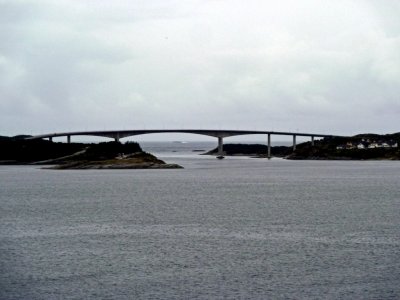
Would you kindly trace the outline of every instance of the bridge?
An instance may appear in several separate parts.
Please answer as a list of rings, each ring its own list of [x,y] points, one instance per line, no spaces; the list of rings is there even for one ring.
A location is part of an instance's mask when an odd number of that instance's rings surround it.
[[[117,143],[121,139],[126,137],[140,135],[156,133],[185,133],[202,135],[214,137],[218,139],[218,151],[217,156],[224,156],[223,147],[223,138],[244,135],[267,135],[267,144],[268,148],[267,157],[271,157],[271,135],[293,136],[293,151],[296,151],[296,136],[310,137],[312,145],[314,146],[314,138],[328,138],[335,137],[335,135],[309,133],[289,132],[270,131],[248,130],[220,130],[198,129],[143,129],[141,130],[121,130],[99,131],[83,131],[71,132],[53,133],[38,135],[26,138],[27,139],[41,139],[48,138],[51,142],[54,137],[66,137],[68,143],[71,143],[71,136],[96,136],[110,138],[114,139]]]

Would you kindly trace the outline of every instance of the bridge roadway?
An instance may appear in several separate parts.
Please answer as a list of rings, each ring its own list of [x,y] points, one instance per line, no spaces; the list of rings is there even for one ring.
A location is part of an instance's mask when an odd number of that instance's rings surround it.
[[[312,145],[314,145],[314,138],[323,138],[336,137],[334,135],[307,133],[291,132],[268,131],[248,130],[221,130],[199,129],[143,129],[141,130],[121,130],[99,131],[86,131],[68,132],[44,134],[26,138],[29,139],[39,139],[48,138],[51,142],[54,137],[67,137],[67,142],[71,143],[71,136],[97,136],[111,138],[118,142],[122,138],[138,135],[157,133],[184,133],[204,135],[218,138],[218,151],[217,156],[224,156],[223,147],[223,138],[242,135],[267,135],[267,140],[268,150],[267,157],[271,158],[271,135],[276,135],[293,136],[293,151],[296,151],[296,137],[299,136],[310,137]]]

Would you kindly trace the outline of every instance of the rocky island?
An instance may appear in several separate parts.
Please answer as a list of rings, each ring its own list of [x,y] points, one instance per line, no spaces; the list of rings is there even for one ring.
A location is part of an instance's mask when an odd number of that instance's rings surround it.
[[[24,140],[25,136],[19,136],[15,137],[0,137],[0,164],[37,165],[51,165],[45,169],[150,169],[160,169],[183,168],[176,164],[168,164],[149,153],[143,151],[138,143],[130,142],[123,144],[119,142],[109,142],[96,144],[78,143],[57,143],[44,140]]]
[[[263,144],[242,144],[237,143],[233,144],[224,144],[223,147],[224,155],[229,156],[241,156],[262,157],[266,157],[268,149],[267,145]],[[284,157],[292,153],[291,147],[283,146],[270,147],[271,148],[275,157]],[[203,155],[217,155],[218,151],[218,147],[207,152]]]

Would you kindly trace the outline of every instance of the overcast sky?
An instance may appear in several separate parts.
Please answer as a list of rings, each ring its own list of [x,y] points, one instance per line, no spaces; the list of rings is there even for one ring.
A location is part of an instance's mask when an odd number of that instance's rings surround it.
[[[335,134],[354,134],[368,132],[387,133],[400,132],[400,0],[248,0],[244,1],[226,0],[138,0],[132,1],[34,0],[30,1],[0,0],[0,135],[33,134],[80,130],[178,128],[248,129],[309,132]]]

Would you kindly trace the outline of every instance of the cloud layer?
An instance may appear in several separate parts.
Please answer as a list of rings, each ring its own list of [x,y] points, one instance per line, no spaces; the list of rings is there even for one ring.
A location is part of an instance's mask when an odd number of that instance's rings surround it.
[[[92,129],[176,128],[218,128],[276,130],[293,130],[341,134],[353,134],[363,132],[397,132],[400,112],[400,5],[397,0],[379,1],[346,0],[332,1],[307,0],[257,1],[194,0],[184,1],[52,1],[46,0],[24,1],[0,1],[0,135]]]

